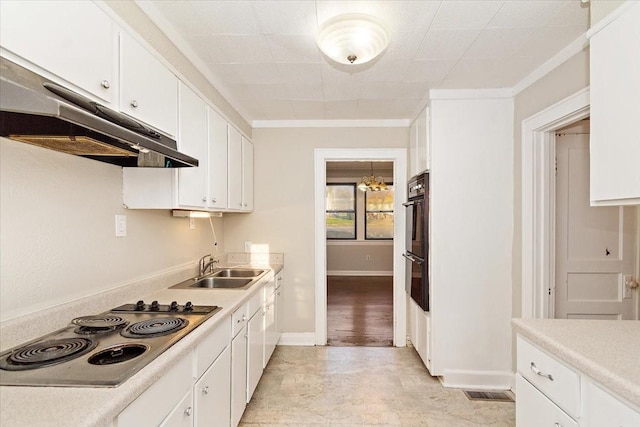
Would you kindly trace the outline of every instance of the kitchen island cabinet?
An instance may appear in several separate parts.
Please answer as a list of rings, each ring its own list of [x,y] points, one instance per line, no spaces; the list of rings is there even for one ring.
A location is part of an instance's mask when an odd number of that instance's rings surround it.
[[[545,425],[553,425],[589,427],[634,427],[640,425],[640,370],[636,362],[640,356],[640,322],[614,320],[514,319],[513,324],[517,335],[516,414],[517,427]]]

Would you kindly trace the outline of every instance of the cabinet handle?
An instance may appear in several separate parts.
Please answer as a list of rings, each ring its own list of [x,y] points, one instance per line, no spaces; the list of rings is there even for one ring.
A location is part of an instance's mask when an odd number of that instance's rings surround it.
[[[541,371],[535,366],[534,362],[531,362],[530,367],[531,371],[533,371],[536,375],[547,378],[548,379],[551,381],[553,381],[554,380],[552,375],[550,374],[546,374]]]
[[[132,106],[130,107],[137,108],[138,106],[138,102],[136,100],[132,100],[130,104]]]
[[[109,81],[105,80],[104,80],[101,82],[101,86],[106,89],[109,89],[110,88],[110,84]]]
[[[554,422],[554,427],[563,427],[561,424],[556,422],[555,424]]]
[[[209,392],[209,386],[205,386],[202,390],[203,394],[208,394]]]
[[[191,416],[192,412],[192,408],[190,405],[184,412],[185,415],[187,416]]]

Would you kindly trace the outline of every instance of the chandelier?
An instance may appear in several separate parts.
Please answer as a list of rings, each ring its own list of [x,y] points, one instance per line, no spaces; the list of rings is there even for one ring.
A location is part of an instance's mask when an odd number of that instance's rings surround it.
[[[371,162],[371,176],[363,176],[361,181],[358,185],[357,188],[362,191],[380,191],[387,190],[387,186],[385,182],[383,177],[381,176],[376,177],[373,172],[373,162]]]

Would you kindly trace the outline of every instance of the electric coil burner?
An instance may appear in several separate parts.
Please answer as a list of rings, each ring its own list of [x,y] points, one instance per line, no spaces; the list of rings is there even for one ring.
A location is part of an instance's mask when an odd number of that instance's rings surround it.
[[[79,317],[72,320],[69,326],[29,342],[0,354],[0,385],[41,386],[114,387],[125,381],[149,363],[156,357],[222,308],[215,306],[197,306],[190,302],[180,305],[176,302],[166,305],[153,301],[150,305],[139,300],[136,304],[127,304],[98,315]]]

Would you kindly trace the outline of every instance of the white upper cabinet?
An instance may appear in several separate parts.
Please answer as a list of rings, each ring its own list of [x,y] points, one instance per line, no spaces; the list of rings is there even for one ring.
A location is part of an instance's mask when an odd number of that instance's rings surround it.
[[[0,6],[0,43],[4,49],[38,66],[55,76],[100,99],[101,103],[113,106],[117,101],[118,90],[117,85],[117,30],[111,19],[92,1],[1,1]]]
[[[208,108],[209,140],[209,176],[208,180],[209,184],[208,199],[209,207],[216,209],[223,209],[227,208],[228,200],[228,146],[227,142],[229,125],[225,119],[221,115],[211,108]]]
[[[418,116],[411,126],[410,129],[409,162],[409,174],[413,176],[419,173],[430,169],[430,147],[429,124],[429,107],[427,106]]]
[[[590,47],[590,85],[591,113],[590,168],[590,196],[592,205],[607,205],[640,204],[640,134],[636,128],[640,114],[640,2],[627,2],[609,18],[591,30]]]
[[[178,204],[182,206],[205,207],[207,203],[208,141],[208,108],[205,102],[196,94],[180,81],[179,88],[179,122],[178,145],[179,150],[199,160],[199,167],[179,168],[178,173],[179,190],[178,195]]]
[[[243,137],[242,138],[242,210],[251,211],[253,210],[253,182],[254,164],[253,145],[250,141]]]
[[[241,210],[243,205],[242,192],[242,136],[236,129],[229,125],[228,134],[228,205],[229,209]]]
[[[120,107],[121,111],[150,125],[172,136],[177,136],[178,108],[178,78],[152,54],[125,32],[120,32],[120,39],[121,98]]]

